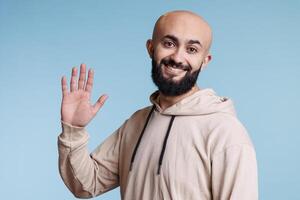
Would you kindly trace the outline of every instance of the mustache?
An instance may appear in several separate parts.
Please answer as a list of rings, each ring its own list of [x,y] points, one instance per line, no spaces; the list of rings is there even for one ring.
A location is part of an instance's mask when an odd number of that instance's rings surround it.
[[[163,64],[167,66],[172,66],[177,68],[180,69],[187,71],[191,71],[191,69],[192,69],[190,65],[184,65],[180,63],[175,62],[173,59],[167,58],[165,58],[161,60],[161,64]]]

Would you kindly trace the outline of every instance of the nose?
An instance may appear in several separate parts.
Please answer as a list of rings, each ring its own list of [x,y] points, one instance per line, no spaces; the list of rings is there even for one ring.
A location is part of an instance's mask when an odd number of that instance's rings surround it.
[[[183,65],[184,63],[184,59],[185,61],[184,57],[184,53],[179,47],[177,50],[176,48],[176,52],[175,50],[171,56],[170,55],[171,59],[172,59],[178,64],[179,64]]]

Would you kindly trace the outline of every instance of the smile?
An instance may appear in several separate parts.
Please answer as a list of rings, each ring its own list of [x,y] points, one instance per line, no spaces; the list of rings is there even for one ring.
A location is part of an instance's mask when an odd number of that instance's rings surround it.
[[[183,75],[181,74],[186,73],[187,70],[182,69],[178,68],[168,65],[163,65],[163,71],[166,72],[164,73],[172,76]]]

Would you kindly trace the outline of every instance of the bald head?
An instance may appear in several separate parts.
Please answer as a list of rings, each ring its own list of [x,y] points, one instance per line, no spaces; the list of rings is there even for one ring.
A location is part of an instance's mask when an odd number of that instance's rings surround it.
[[[173,11],[163,14],[165,15],[160,16],[158,20],[156,21],[152,36],[152,39],[154,43],[158,41],[163,36],[167,34],[175,35],[178,34],[182,34],[185,36],[199,40],[203,48],[208,52],[211,45],[212,39],[212,31],[208,23],[200,16],[192,12],[188,11],[179,10],[177,11]]]

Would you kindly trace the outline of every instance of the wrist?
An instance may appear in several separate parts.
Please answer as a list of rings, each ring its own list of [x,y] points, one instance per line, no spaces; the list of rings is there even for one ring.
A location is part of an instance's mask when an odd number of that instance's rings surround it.
[[[85,126],[75,125],[69,122],[67,122],[63,120],[61,120],[61,122],[63,125],[67,125],[68,126],[76,129],[76,128],[80,129],[85,128]]]

